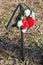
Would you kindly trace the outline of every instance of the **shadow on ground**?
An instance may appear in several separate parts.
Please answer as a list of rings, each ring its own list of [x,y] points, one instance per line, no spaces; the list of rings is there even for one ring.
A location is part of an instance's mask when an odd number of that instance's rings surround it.
[[[24,56],[24,61],[27,60],[29,61],[29,65],[32,63],[34,63],[32,65],[36,63],[36,65],[43,65],[43,45],[42,45],[39,47],[36,42],[35,44],[34,41],[28,45],[28,46],[27,48],[24,44],[23,52]],[[17,45],[14,40],[14,43],[12,42],[13,40],[12,41],[8,40],[4,37],[3,37],[1,38],[0,39],[0,47],[5,50],[5,52],[11,56],[13,58],[15,59],[13,60],[18,59],[20,61],[22,56],[21,51],[21,43],[20,39]],[[1,48],[0,51],[1,53]],[[14,63],[12,64],[14,65]],[[7,40],[7,41],[6,42],[6,40]],[[19,45],[19,43],[20,43],[20,44]],[[15,61],[14,60],[14,62],[15,62]]]

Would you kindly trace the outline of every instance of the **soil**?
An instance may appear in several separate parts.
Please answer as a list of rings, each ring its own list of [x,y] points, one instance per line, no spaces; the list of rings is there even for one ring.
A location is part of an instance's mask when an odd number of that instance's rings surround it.
[[[34,1],[30,0],[19,0],[21,1],[17,0],[3,0],[5,1],[1,0],[0,1],[0,65],[43,65],[43,0],[32,0]],[[36,14],[35,26],[27,31],[24,35],[23,33],[24,40],[23,51],[24,56],[23,54],[24,58],[24,61],[20,60],[22,59],[21,46],[21,34],[19,29],[15,28],[8,30],[7,31],[5,27],[8,22],[8,20],[10,17],[13,11],[19,2],[24,2],[27,6],[28,4],[28,8],[29,6]]]

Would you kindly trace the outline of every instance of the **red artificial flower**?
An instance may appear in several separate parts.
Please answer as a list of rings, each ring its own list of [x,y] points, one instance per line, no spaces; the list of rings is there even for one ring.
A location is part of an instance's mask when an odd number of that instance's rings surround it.
[[[22,29],[31,28],[33,26],[34,26],[35,21],[34,20],[31,16],[30,18],[26,18],[22,20],[23,25],[21,27]]]

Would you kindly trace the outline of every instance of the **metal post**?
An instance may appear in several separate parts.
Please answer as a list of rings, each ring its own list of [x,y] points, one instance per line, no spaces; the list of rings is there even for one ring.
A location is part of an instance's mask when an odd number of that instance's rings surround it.
[[[24,45],[23,44],[24,41],[23,36],[23,32],[21,30],[21,57],[22,55],[21,60],[24,61],[24,59],[23,48]],[[18,5],[12,14],[6,27],[6,29],[9,25],[12,19],[15,14],[15,13],[20,6],[20,12],[22,7],[21,3],[19,4]],[[13,27],[17,26],[15,25],[15,24],[11,26]]]
[[[24,39],[23,38],[23,33],[21,29],[21,57],[22,55],[21,60],[24,61],[24,57],[23,48],[24,44],[23,46]],[[21,12],[22,5],[20,3],[20,10]]]
[[[22,61],[24,61],[24,57],[23,48],[24,44],[23,46],[24,39],[23,41],[23,32],[21,30],[21,54],[22,58],[21,56]]]
[[[14,10],[10,18],[6,27],[7,28],[11,22],[12,19],[16,12],[20,5],[19,3],[18,5]],[[14,25],[14,27],[15,27],[15,26]]]

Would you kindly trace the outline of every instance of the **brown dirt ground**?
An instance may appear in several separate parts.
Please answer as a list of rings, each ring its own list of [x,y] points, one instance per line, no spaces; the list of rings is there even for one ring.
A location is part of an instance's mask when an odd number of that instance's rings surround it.
[[[40,54],[43,55],[43,0],[0,0],[0,42],[2,39],[3,43],[12,43],[10,44],[14,43],[14,41],[17,45],[18,47],[18,44],[21,42],[17,40],[21,39],[20,38],[20,31],[16,29],[18,28],[15,28],[11,30],[10,31],[6,30],[5,25],[6,25],[8,20],[14,9],[17,5],[19,2],[23,2],[27,4],[29,8],[30,7],[36,14],[35,27],[33,29],[29,29],[24,35],[24,47],[25,45],[27,49],[29,46],[29,50],[28,51],[24,49],[25,61],[23,62],[18,58],[16,59],[12,58],[11,55],[15,55],[19,53],[18,50],[15,50],[15,53],[14,50],[14,49],[12,45],[11,45],[12,49],[11,50],[13,52],[8,52],[10,49],[10,47],[6,50],[8,51],[4,51],[2,47],[0,49],[0,65],[40,65],[39,61],[41,61],[39,57],[40,57]],[[18,41],[19,43],[17,43]],[[30,51],[30,55],[29,53]],[[17,56],[19,57],[19,55]]]

